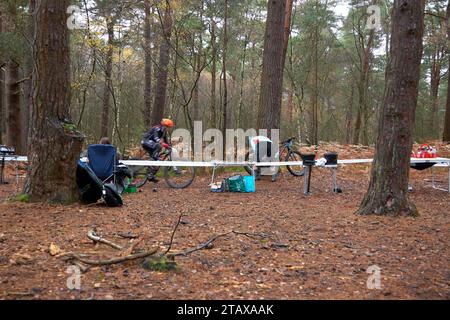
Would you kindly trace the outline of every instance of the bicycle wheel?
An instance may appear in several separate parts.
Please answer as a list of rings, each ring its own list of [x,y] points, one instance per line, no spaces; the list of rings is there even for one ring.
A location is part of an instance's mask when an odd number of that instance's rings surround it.
[[[299,176],[304,176],[304,170],[303,166],[297,165],[299,166],[287,166],[288,171],[294,176],[301,177]],[[287,156],[285,161],[288,162],[297,162],[302,161],[300,152],[294,151],[290,151]]]
[[[148,180],[148,175],[149,175],[151,171],[151,167],[135,166],[130,166],[129,168],[132,174],[131,184],[137,186],[135,187],[140,188],[145,185]]]
[[[176,189],[183,189],[189,187],[193,183],[196,174],[195,167],[187,167],[164,167],[164,177],[166,182],[169,187]]]

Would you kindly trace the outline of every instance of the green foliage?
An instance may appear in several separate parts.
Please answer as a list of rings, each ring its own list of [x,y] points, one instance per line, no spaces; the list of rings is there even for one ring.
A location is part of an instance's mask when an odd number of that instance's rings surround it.
[[[144,269],[152,271],[160,272],[164,272],[177,271],[179,270],[178,266],[174,260],[170,259],[165,256],[153,256],[149,257],[144,260],[143,265]]]
[[[30,200],[30,198],[28,194],[21,194],[17,196],[14,200],[16,202],[28,203]]]

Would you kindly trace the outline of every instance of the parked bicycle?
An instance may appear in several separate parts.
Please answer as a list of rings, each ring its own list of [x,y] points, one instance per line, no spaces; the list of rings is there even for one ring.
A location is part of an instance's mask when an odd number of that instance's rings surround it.
[[[279,157],[286,162],[298,162],[302,161],[301,157],[301,153],[293,149],[295,139],[297,138],[292,137],[282,142],[280,148]],[[286,167],[290,173],[294,176],[299,177],[304,175],[304,167],[299,165],[290,165]],[[254,174],[253,173],[251,166],[244,166],[245,170],[250,174]],[[246,160],[249,161],[249,151],[246,155]]]
[[[195,167],[180,167],[170,166],[168,167],[163,167],[163,173],[164,179],[167,185],[172,188],[179,189],[183,189],[189,187],[195,179],[196,173]],[[160,168],[156,166],[129,166],[133,176],[131,184],[139,188],[145,185],[149,179],[152,173],[156,176]],[[161,152],[159,157],[160,161],[173,161],[172,153],[174,148],[170,147],[169,148]],[[151,158],[145,158],[137,159],[135,158],[131,160],[145,160],[149,161]]]

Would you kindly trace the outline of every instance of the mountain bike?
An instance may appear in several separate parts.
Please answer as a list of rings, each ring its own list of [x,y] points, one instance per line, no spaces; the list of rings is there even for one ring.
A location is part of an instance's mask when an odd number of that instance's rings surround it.
[[[301,153],[293,149],[294,141],[297,139],[294,137],[292,137],[282,142],[281,145],[279,154],[281,159],[282,159],[286,162],[300,162],[302,161],[301,157]],[[286,167],[293,176],[300,177],[304,175],[304,170],[303,166],[297,165],[290,165]],[[253,172],[251,166],[244,166],[245,170],[250,174]],[[249,161],[249,151],[246,155],[246,160]]]
[[[189,187],[194,181],[196,174],[195,167],[190,167],[171,166],[167,167],[163,167],[163,174],[166,184],[170,187],[176,189],[183,189]],[[135,187],[140,188],[146,184],[152,174],[156,176],[160,168],[156,166],[129,166],[133,177],[131,180],[131,184],[137,186]],[[169,148],[161,152],[159,156],[159,161],[172,161],[172,156],[173,150],[171,146]],[[151,160],[149,157],[147,158],[137,159],[135,158],[131,160]]]

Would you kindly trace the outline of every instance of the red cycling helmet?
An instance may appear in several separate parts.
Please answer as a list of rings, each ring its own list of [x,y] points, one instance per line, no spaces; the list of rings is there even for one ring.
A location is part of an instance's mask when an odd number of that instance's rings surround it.
[[[166,126],[170,128],[173,128],[174,126],[174,122],[170,119],[164,119],[161,121],[161,125]]]

